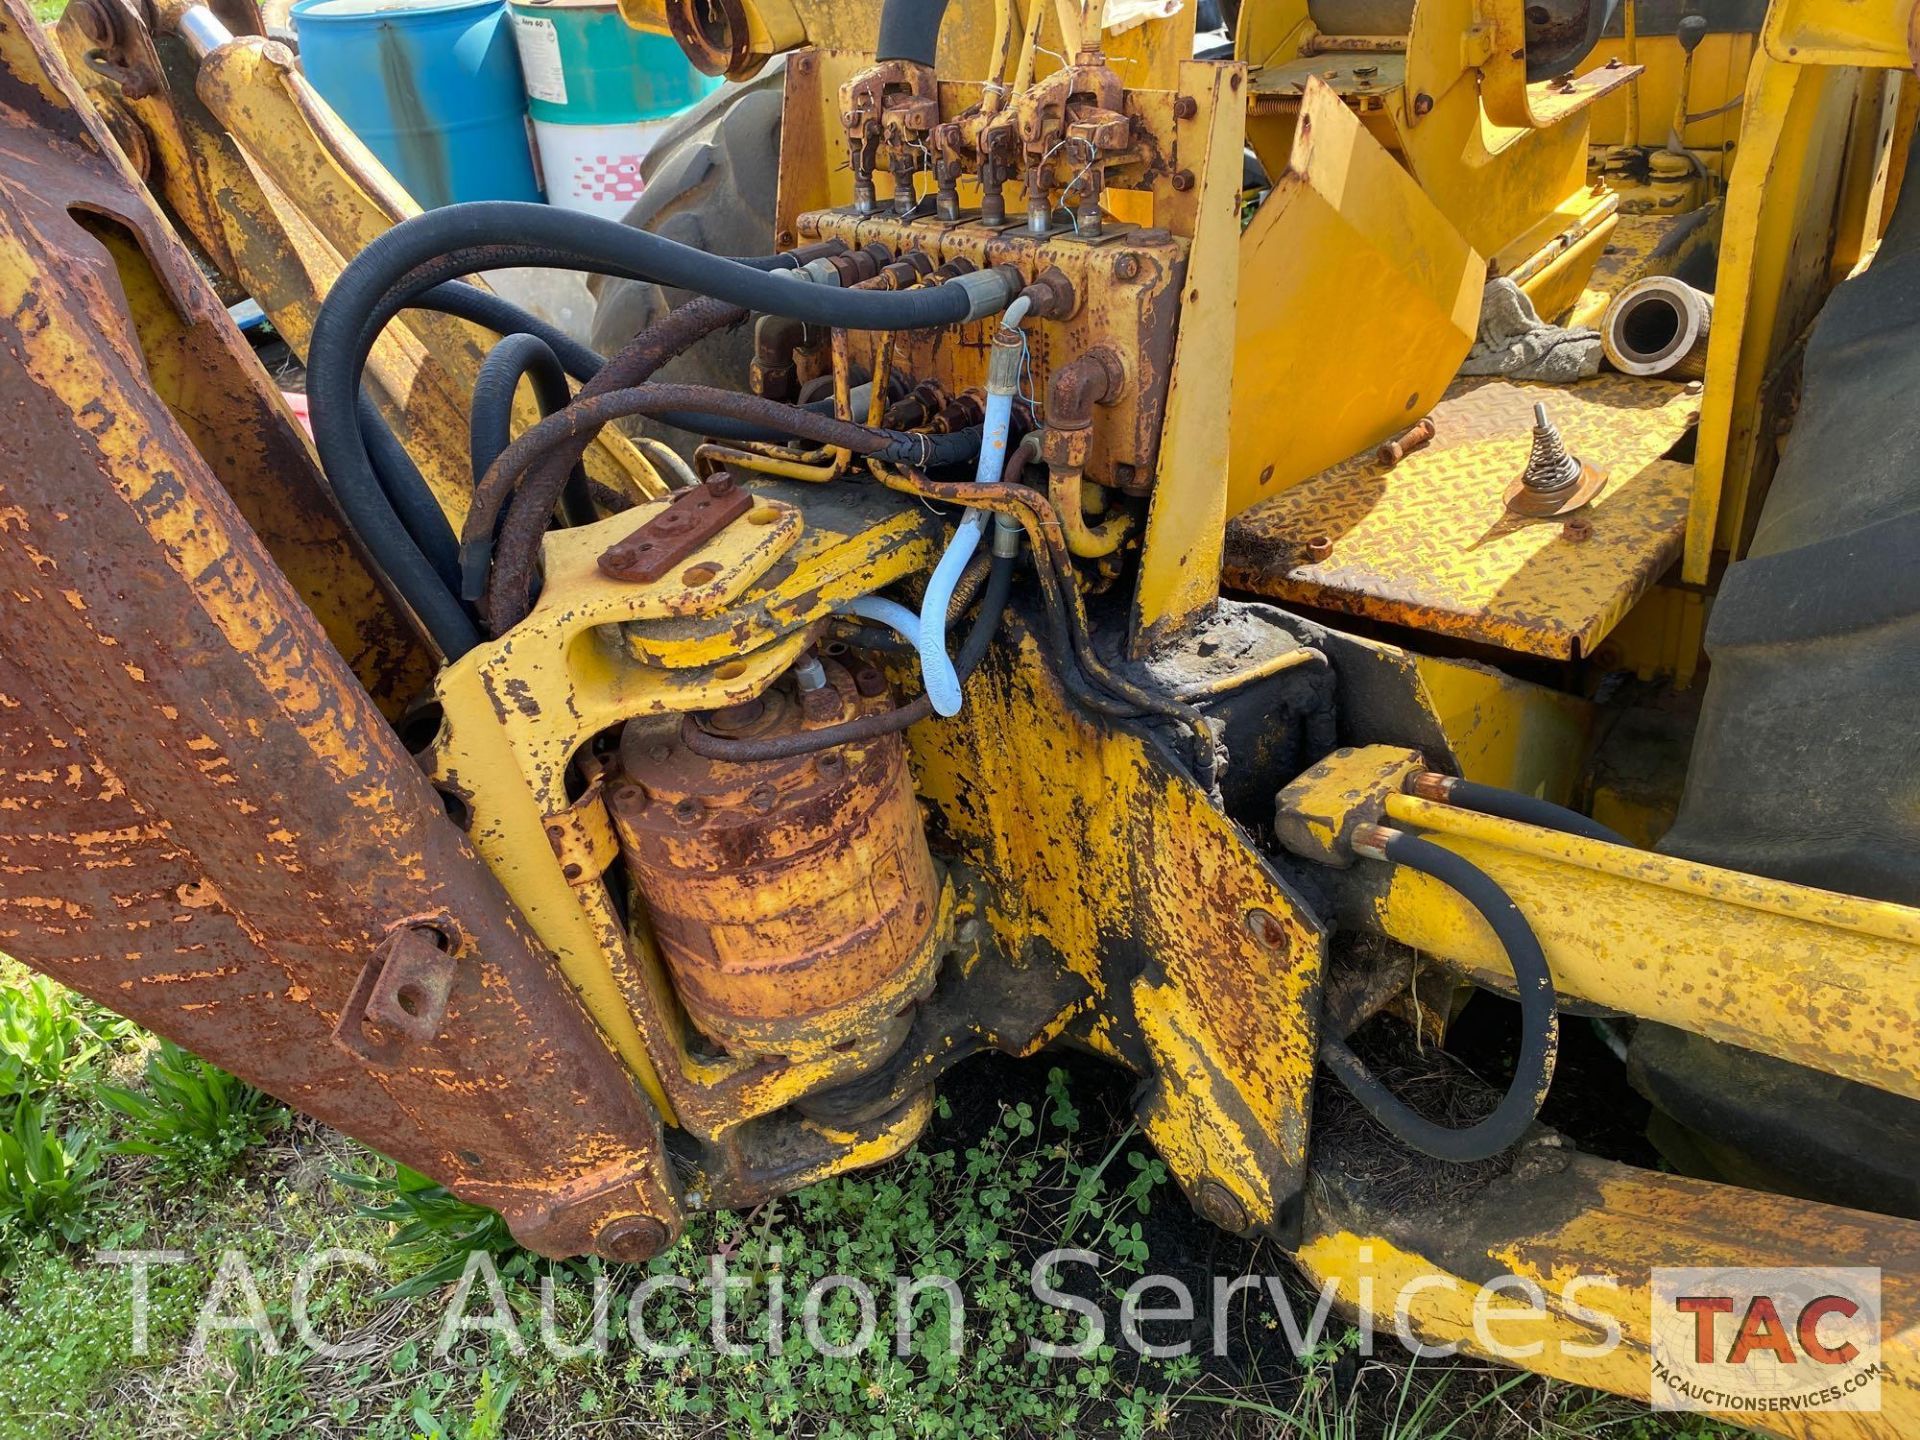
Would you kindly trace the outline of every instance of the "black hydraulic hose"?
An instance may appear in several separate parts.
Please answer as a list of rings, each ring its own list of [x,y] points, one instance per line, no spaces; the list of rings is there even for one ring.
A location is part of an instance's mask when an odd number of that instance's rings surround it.
[[[493,293],[465,283],[445,282],[415,299],[412,304],[473,322],[504,336],[519,333],[535,335],[547,343],[572,379],[584,383],[595,377],[606,362],[606,358],[549,323]],[[783,443],[795,437],[765,426],[756,426],[724,416],[679,412],[650,417],[662,425],[732,443]],[[835,401],[829,397],[800,404],[800,408],[819,414],[832,414]]]
[[[464,283],[447,281],[415,299],[412,304],[470,321],[504,336],[519,333],[534,335],[547,343],[572,379],[584,383],[595,377],[606,363],[606,357],[568,336],[565,332],[492,293]],[[677,412],[652,416],[657,423],[695,434],[733,443],[784,443],[794,438],[791,434],[722,416]],[[819,414],[832,414],[835,401],[830,397],[800,404],[800,408]]]
[[[357,367],[328,376],[326,371],[309,368],[310,421],[325,473],[344,514],[377,566],[449,662],[456,659],[480,641],[479,631],[447,582],[396,512],[370,456],[360,420]],[[337,381],[326,402],[321,399],[323,377]]]
[[[358,399],[357,416],[365,450],[381,488],[396,516],[408,531],[437,575],[450,584],[458,578],[457,540],[445,513],[408,452],[395,436],[369,394],[363,389]]]
[[[541,535],[557,497],[553,472],[544,462],[617,418],[683,410],[692,404],[724,414],[778,425],[822,445],[843,446],[862,454],[937,466],[971,458],[978,453],[982,431],[976,427],[936,435],[876,429],[767,400],[706,387],[653,382],[581,398],[517,438],[477,487],[464,536],[483,537],[499,524],[486,608],[493,634],[500,634],[523,618],[530,604],[529,589]],[[478,545],[463,545],[462,564],[480,551]],[[469,579],[484,573],[476,566]]]
[[[449,661],[458,658],[481,639],[470,615],[387,500],[360,431],[357,399],[361,376],[376,337],[394,315],[443,284],[480,270],[518,264],[560,266],[572,263],[569,255],[526,245],[480,246],[425,260],[389,281],[380,266],[361,264],[396,232],[390,230],[346,267],[322,304],[308,348],[308,390],[314,437],[327,478],[347,518],[376,563]],[[751,263],[785,264],[785,256]]]
[[[938,35],[949,0],[885,0],[879,17],[875,59],[880,62],[899,60],[930,67],[935,63]]]
[[[1520,1052],[1511,1084],[1491,1114],[1471,1126],[1455,1128],[1430,1121],[1407,1106],[1376,1079],[1343,1040],[1323,1035],[1319,1052],[1331,1071],[1380,1125],[1413,1148],[1443,1161],[1466,1163],[1492,1158],[1518,1143],[1536,1119],[1552,1079],[1559,1035],[1555,988],[1544,954],[1530,925],[1512,901],[1487,874],[1452,851],[1417,837],[1390,830],[1381,852],[1387,860],[1430,876],[1462,895],[1484,917],[1503,946],[1515,975],[1522,1025]]]
[[[539,337],[553,352],[569,376],[583,383],[591,379],[605,363],[605,358],[557,327],[494,293],[464,282],[448,281],[415,298],[414,305],[475,323],[500,335],[527,334]]]
[[[563,408],[573,399],[565,370],[553,349],[545,340],[528,332],[507,335],[490,350],[476,380],[470,407],[470,456],[475,485],[513,440],[513,404],[521,378],[530,380],[542,418]],[[570,524],[586,524],[595,519],[585,469],[577,463],[568,474],[562,505]]]
[[[1449,779],[1445,784],[1446,802],[1468,810],[1615,845],[1631,847],[1631,842],[1609,827],[1572,809],[1529,795],[1460,779]]]
[[[442,577],[390,503],[371,462],[359,421],[360,379],[377,334],[394,315],[437,285],[474,271],[531,258],[521,250],[507,256],[496,250],[438,258],[410,271],[389,287],[366,270],[354,273],[358,260],[349,264],[322,304],[308,348],[308,392],[314,439],[330,485],[349,522],[375,562],[449,662],[479,643],[480,633],[450,584]]]
[[[697,435],[731,443],[788,443],[798,438],[791,430],[783,431],[774,426],[757,425],[728,416],[674,410],[648,416],[656,423]],[[816,415],[829,416],[833,414],[835,401],[829,398],[798,403],[795,408]],[[981,432],[980,427],[971,427],[957,433],[977,438]],[[936,457],[934,464],[946,463]]]
[[[756,312],[782,315],[820,326],[873,330],[930,328],[963,322],[973,310],[973,297],[964,286],[949,284],[896,291],[843,288],[769,274],[771,270],[793,268],[791,255],[746,260],[720,256],[614,221],[528,202],[488,201],[445,206],[411,218],[384,232],[349,263],[323,307],[332,306],[346,285],[350,304],[371,309],[371,299],[426,262],[462,251],[487,252],[476,270],[514,264],[543,264],[643,280],[724,300]],[[529,260],[516,258],[518,252],[533,252],[558,258]]]
[[[477,488],[475,505],[466,523],[469,536],[487,533],[498,522],[502,508],[531,503],[539,511],[551,506],[554,496],[536,491],[531,480],[519,490],[522,477],[538,476],[545,457],[593,435],[615,419],[687,412],[712,413],[785,430],[822,446],[843,446],[859,454],[921,466],[940,466],[977,456],[982,433],[978,426],[936,435],[875,428],[759,397],[702,386],[647,381],[635,387],[580,398],[514,439]]]

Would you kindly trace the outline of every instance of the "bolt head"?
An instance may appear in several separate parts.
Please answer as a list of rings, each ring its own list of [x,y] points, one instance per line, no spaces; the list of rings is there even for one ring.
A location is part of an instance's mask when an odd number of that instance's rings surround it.
[[[815,722],[827,722],[839,719],[844,709],[839,692],[830,683],[811,690],[802,691],[800,698],[802,712],[807,720]]]
[[[617,1263],[641,1263],[659,1253],[669,1240],[669,1232],[663,1223],[651,1216],[622,1216],[611,1220],[601,1227],[594,1240],[594,1250],[604,1257]]]
[[[1285,947],[1287,938],[1285,927],[1272,913],[1263,908],[1255,908],[1247,912],[1244,918],[1248,931],[1259,944],[1269,950],[1280,950]]]
[[[1238,1198],[1222,1183],[1213,1179],[1205,1179],[1198,1185],[1194,1197],[1194,1207],[1203,1218],[1222,1229],[1234,1234],[1242,1234],[1249,1228],[1249,1221],[1244,1207]]]

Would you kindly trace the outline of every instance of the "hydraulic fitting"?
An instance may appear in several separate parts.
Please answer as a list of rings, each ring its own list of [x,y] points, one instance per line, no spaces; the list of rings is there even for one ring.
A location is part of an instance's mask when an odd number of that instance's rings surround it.
[[[750,364],[749,384],[755,394],[782,402],[791,402],[798,393],[799,381],[793,354],[805,341],[805,327],[801,322],[775,315],[763,315],[754,324],[754,356]]]
[[[1082,558],[1099,558],[1113,554],[1124,540],[1132,519],[1117,513],[1094,527],[1086,524],[1083,491],[1086,463],[1091,447],[1094,406],[1118,399],[1125,383],[1125,367],[1118,354],[1105,347],[1096,347],[1055,370],[1048,385],[1045,428],[1041,434],[1040,450],[1049,472],[1049,497],[1060,519],[1071,553]]]
[[[969,295],[970,307],[965,320],[971,322],[997,315],[1004,311],[1024,286],[1025,282],[1019,271],[1013,266],[995,266],[949,279],[946,284],[959,286]]]

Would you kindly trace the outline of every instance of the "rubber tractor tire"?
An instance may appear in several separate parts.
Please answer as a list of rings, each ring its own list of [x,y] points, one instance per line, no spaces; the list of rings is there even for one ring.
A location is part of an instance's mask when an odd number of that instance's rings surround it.
[[[763,255],[775,250],[773,233],[785,64],[777,63],[747,84],[725,86],[688,111],[652,148],[641,167],[646,188],[623,222],[717,255]],[[692,293],[637,281],[599,277],[590,282],[596,301],[589,342],[603,355],[612,355],[642,330],[694,297]],[[657,379],[738,389],[744,387],[752,357],[751,327],[741,326],[710,337],[659,370]],[[689,458],[698,439],[683,432],[641,421],[636,428],[663,440]]]
[[[1910,906],[1920,905],[1920,564],[1920,414],[1912,403],[1920,382],[1920,146],[1914,146],[1893,218],[1873,263],[1834,290],[1814,324],[1804,357],[1801,403],[1745,557],[1727,569],[1705,636],[1711,667],[1679,816],[1660,847],[1668,853],[1755,874]],[[1653,1136],[1682,1170],[1881,1212],[1920,1217],[1920,1103],[1667,1027],[1642,1023],[1629,1048],[1629,1076],[1656,1108]],[[1842,1025],[1824,1038],[1835,1047],[1869,1043]]]

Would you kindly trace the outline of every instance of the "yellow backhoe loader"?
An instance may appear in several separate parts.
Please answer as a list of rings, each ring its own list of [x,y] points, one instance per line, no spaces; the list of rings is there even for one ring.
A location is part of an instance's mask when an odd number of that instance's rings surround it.
[[[1272,1237],[1353,1310],[1398,1306],[1420,1336],[1490,1352],[1474,1301],[1515,1274],[1544,1293],[1544,1344],[1517,1363],[1633,1396],[1659,1399],[1665,1274],[1756,1267],[1878,1269],[1877,1410],[1710,1407],[1786,1436],[1920,1434],[1920,199],[1901,203],[1920,98],[1907,0],[1242,0],[1198,41],[1194,6],[1067,0],[626,0],[626,16],[732,80],[661,143],[631,224],[510,202],[420,209],[319,98],[248,0],[73,0],[51,30],[5,0],[0,36],[0,948],[503,1215],[533,1251],[639,1261],[675,1243],[691,1211],[747,1207],[913,1146],[949,1071],[977,1052],[1077,1047],[1137,1076],[1136,1120],[1199,1215],[1235,1235]],[[1618,1049],[1676,1174],[1596,1159],[1546,1123],[1562,1028],[1595,1024]],[[479,275],[529,265],[593,274],[601,305],[590,345],[502,299]],[[311,442],[225,309],[253,298],[306,366]],[[1504,1075],[1435,1049],[1473,987],[1509,998]],[[1425,1045],[1420,1095],[1406,1089],[1408,1036]]]

